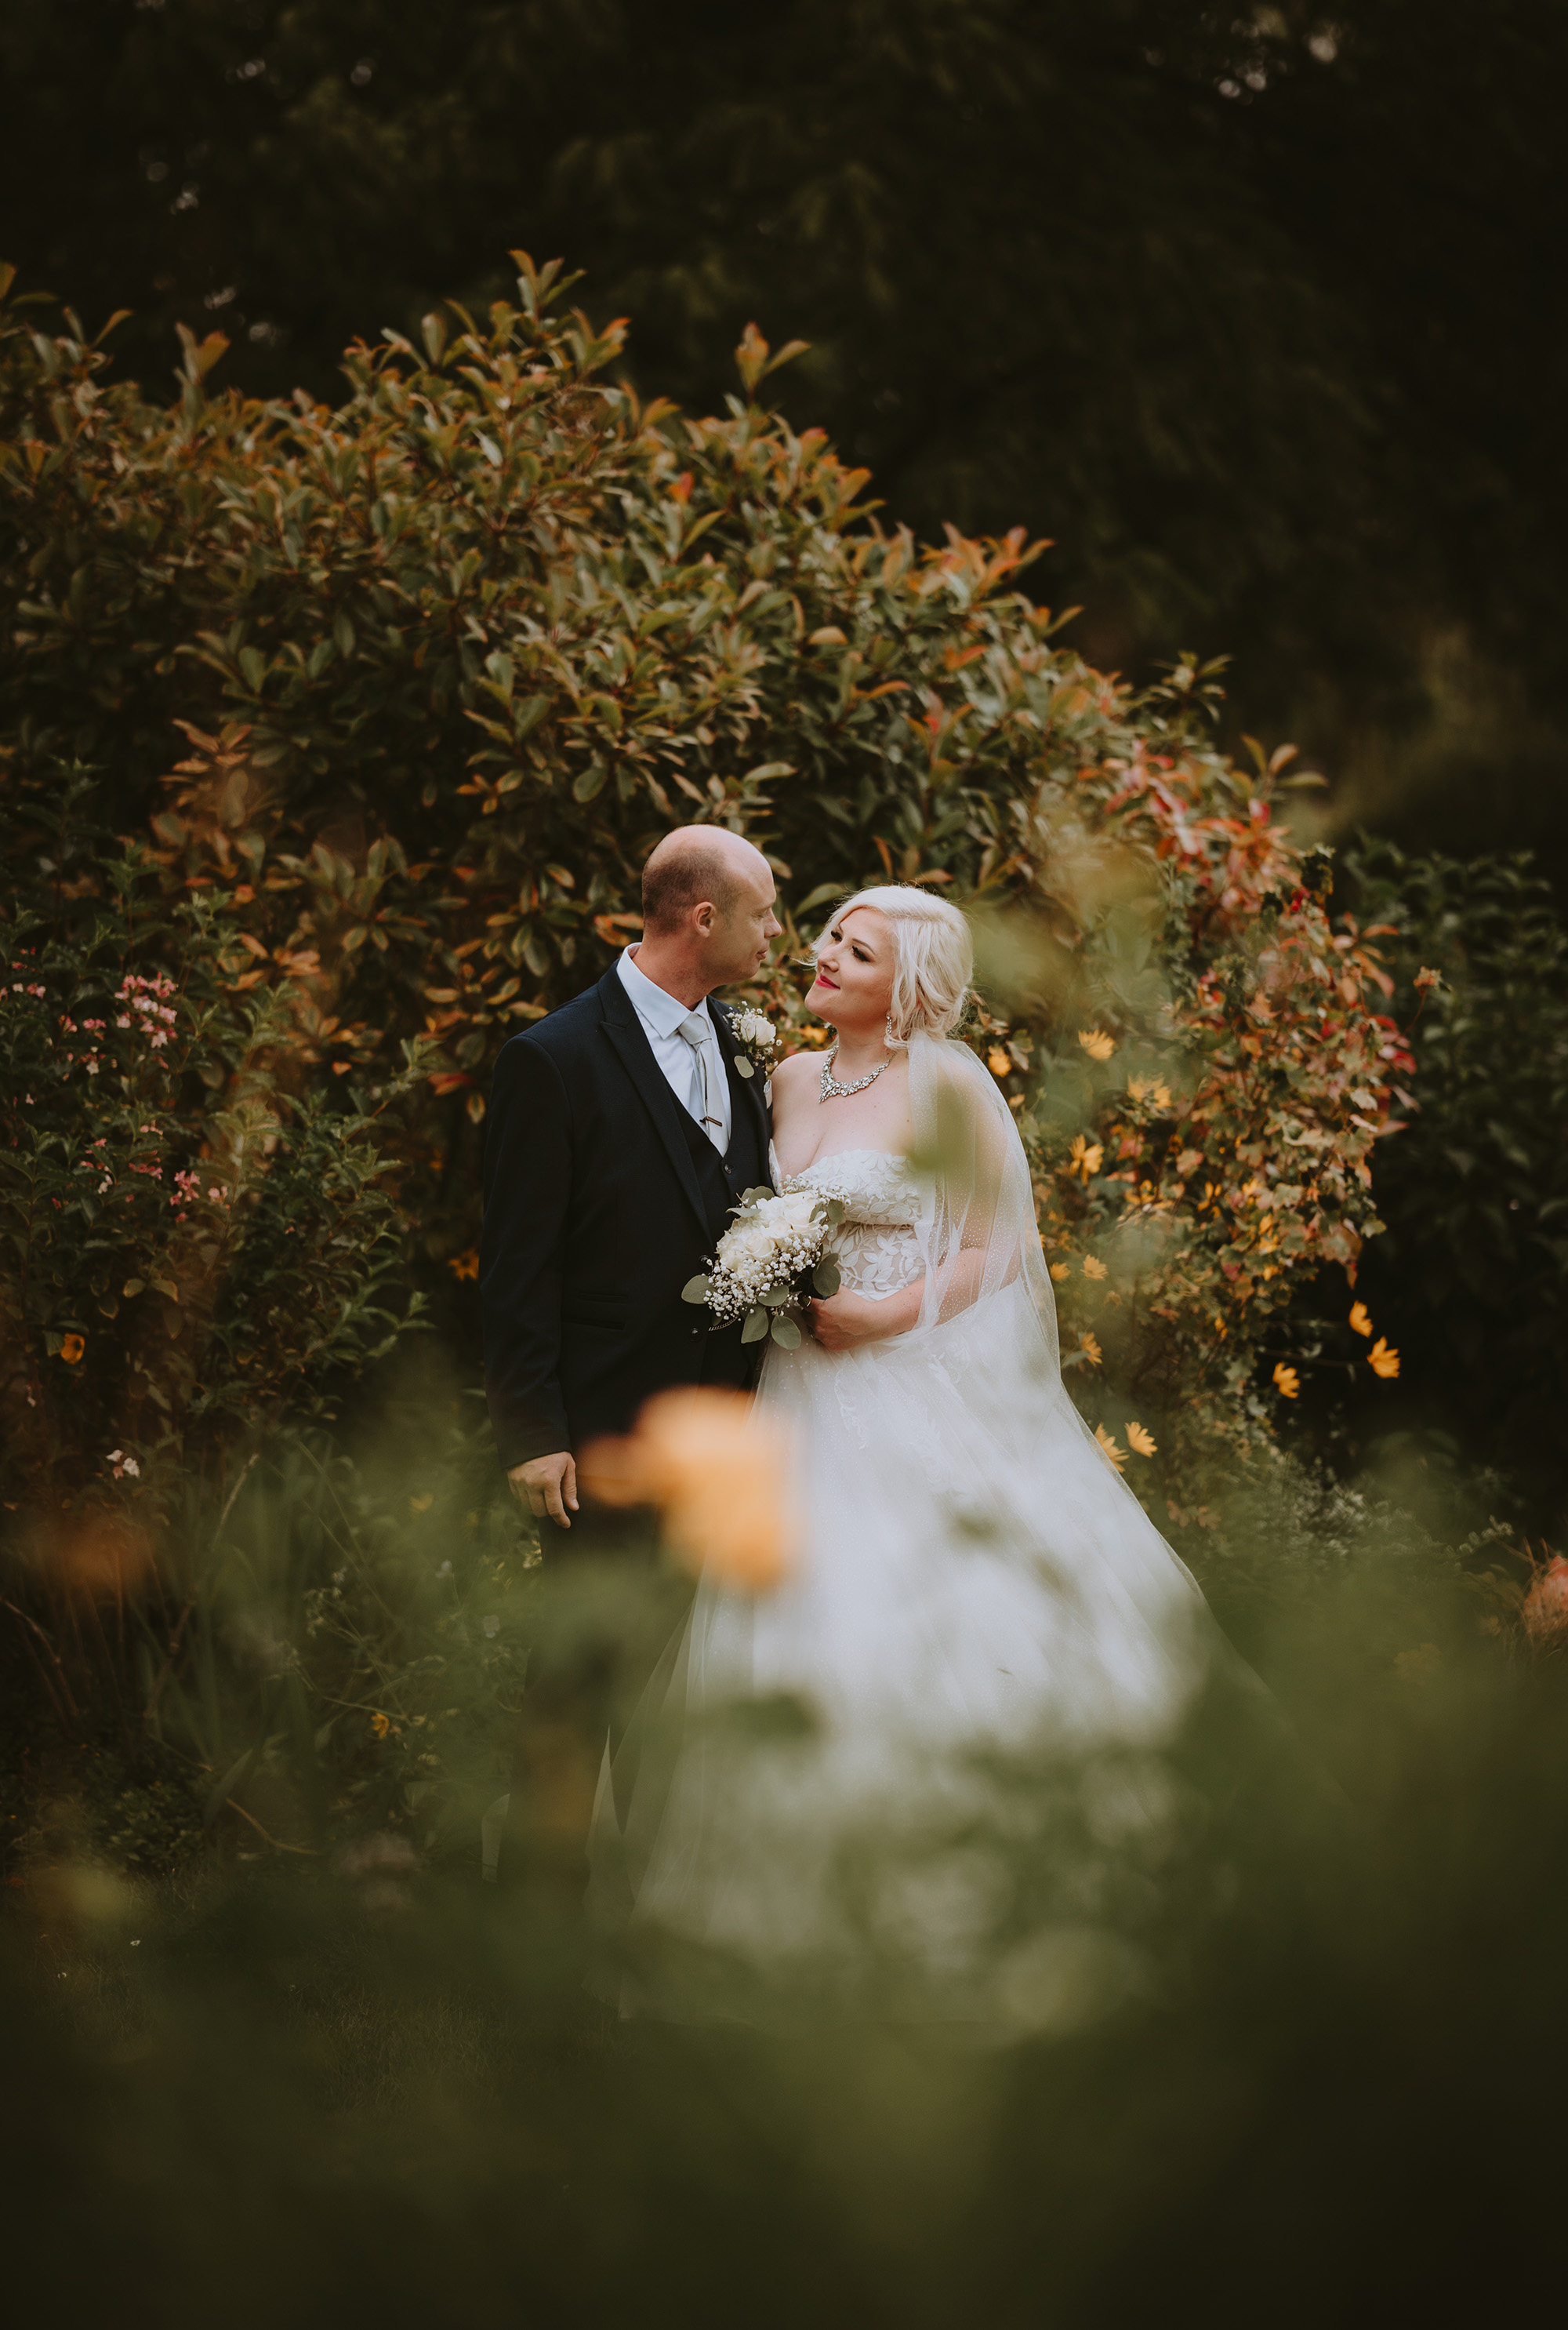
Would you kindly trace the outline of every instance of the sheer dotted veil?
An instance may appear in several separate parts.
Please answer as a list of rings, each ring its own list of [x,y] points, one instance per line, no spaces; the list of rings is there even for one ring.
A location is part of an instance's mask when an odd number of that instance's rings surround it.
[[[1036,1226],[1031,1177],[1018,1130],[993,1078],[966,1045],[919,1030],[909,1038],[910,1094],[916,1144],[915,1163],[931,1192],[919,1226],[926,1277],[919,1330],[942,1325],[1015,1285],[1027,1304],[1026,1324],[1034,1350],[1025,1354],[1031,1378],[1053,1388],[1060,1382],[1060,1353],[1053,1293]]]
[[[907,1047],[917,1169],[928,1189],[918,1234],[926,1274],[918,1332],[943,1326],[1014,1287],[1019,1293],[1012,1312],[1026,1346],[1019,1355],[1031,1383],[1054,1391],[1062,1381],[1053,1290],[1038,1236],[1029,1166],[1015,1123],[993,1078],[966,1045],[953,1038],[973,976],[973,950],[968,920],[957,907],[918,886],[888,885],[864,889],[836,910],[835,924],[859,906],[876,909],[892,926],[897,951],[888,1027],[891,1042]]]

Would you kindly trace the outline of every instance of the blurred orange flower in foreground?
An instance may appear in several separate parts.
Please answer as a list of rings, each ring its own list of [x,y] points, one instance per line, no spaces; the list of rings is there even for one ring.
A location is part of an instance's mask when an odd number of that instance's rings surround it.
[[[59,1356],[69,1365],[74,1365],[80,1362],[85,1351],[85,1340],[80,1333],[71,1332],[64,1335],[61,1340]]]
[[[597,1441],[585,1451],[578,1470],[588,1495],[615,1507],[647,1503],[660,1508],[666,1547],[680,1565],[695,1573],[708,1569],[723,1584],[760,1593],[779,1585],[789,1568],[787,1440],[780,1428],[743,1394],[689,1387],[663,1393],[645,1405],[631,1436]]]
[[[1349,1323],[1354,1331],[1361,1335],[1370,1337],[1373,1332],[1373,1323],[1365,1304],[1358,1300],[1353,1306],[1349,1313]]]
[[[1368,1354],[1369,1362],[1375,1373],[1381,1378],[1397,1378],[1400,1372],[1400,1356],[1397,1349],[1389,1346],[1384,1339],[1380,1337]]]
[[[90,1598],[117,1598],[140,1586],[152,1568],[153,1549],[148,1533],[121,1514],[99,1507],[61,1516],[42,1539],[41,1549],[46,1568],[67,1590]]]
[[[1535,1569],[1534,1579],[1522,1605],[1521,1617],[1527,1634],[1536,1643],[1559,1643],[1568,1633],[1568,1559],[1554,1555],[1544,1567]]]
[[[1275,1365],[1272,1377],[1274,1387],[1283,1397],[1293,1399],[1298,1397],[1299,1389],[1299,1378],[1296,1369],[1281,1362]]]

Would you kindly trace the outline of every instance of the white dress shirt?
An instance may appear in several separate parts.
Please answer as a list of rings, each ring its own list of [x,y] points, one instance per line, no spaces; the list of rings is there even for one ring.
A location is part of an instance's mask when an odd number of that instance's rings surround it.
[[[635,947],[626,948],[619,961],[619,974],[637,1012],[661,1072],[682,1106],[701,1125],[704,1115],[703,1084],[695,1050],[677,1031],[682,1022],[694,1016],[679,999],[647,978],[635,964]],[[709,1095],[720,1121],[716,1127],[704,1127],[721,1156],[728,1151],[732,1132],[731,1102],[728,1075],[706,998],[694,1008],[706,1030],[703,1048],[707,1059]]]

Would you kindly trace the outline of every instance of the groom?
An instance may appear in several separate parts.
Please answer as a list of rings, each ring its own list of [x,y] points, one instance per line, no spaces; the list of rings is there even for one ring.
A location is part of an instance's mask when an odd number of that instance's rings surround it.
[[[760,1346],[741,1346],[738,1324],[714,1331],[705,1311],[682,1302],[681,1287],[703,1270],[742,1191],[768,1181],[768,1128],[760,1079],[735,1074],[736,1043],[724,1011],[707,1001],[713,989],[754,978],[779,931],[771,872],[759,850],[724,829],[696,826],[668,835],[651,854],[643,874],[644,935],[594,987],[509,1040],[497,1059],[489,1109],[481,1265],[486,1394],[499,1454],[515,1492],[542,1520],[546,1539],[592,1521],[580,1511],[576,1458],[596,1436],[628,1432],[646,1399],[676,1385],[750,1386]],[[606,1728],[616,1730],[643,1676],[532,1672],[502,1871],[524,1825],[520,1797],[574,1796],[582,1825]],[[540,1782],[542,1761],[576,1769],[576,1781]],[[589,1534],[614,1543],[614,1526],[602,1522]],[[562,1834],[579,1824],[571,1814],[554,1823]]]
[[[516,1493],[563,1531],[579,1509],[575,1454],[596,1435],[628,1431],[641,1405],[656,1392],[678,1384],[746,1385],[755,1355],[732,1328],[711,1331],[706,1312],[681,1302],[681,1287],[702,1270],[742,1191],[768,1180],[768,1133],[760,1079],[738,1076],[728,1015],[707,1002],[713,989],[754,978],[779,931],[772,874],[759,850],[724,829],[697,826],[672,833],[655,848],[643,872],[644,935],[593,988],[508,1041],[497,1059],[489,1113],[481,1270],[487,1397],[499,1454]]]

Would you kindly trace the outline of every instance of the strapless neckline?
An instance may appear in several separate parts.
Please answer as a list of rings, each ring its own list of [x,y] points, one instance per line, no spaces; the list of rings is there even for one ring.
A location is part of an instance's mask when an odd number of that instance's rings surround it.
[[[833,1166],[842,1166],[851,1159],[869,1159],[883,1160],[891,1167],[911,1169],[911,1160],[902,1153],[864,1147],[854,1148],[818,1157],[795,1173],[785,1175],[775,1148],[770,1145],[770,1153],[779,1183],[782,1186],[803,1180],[813,1172]]]

